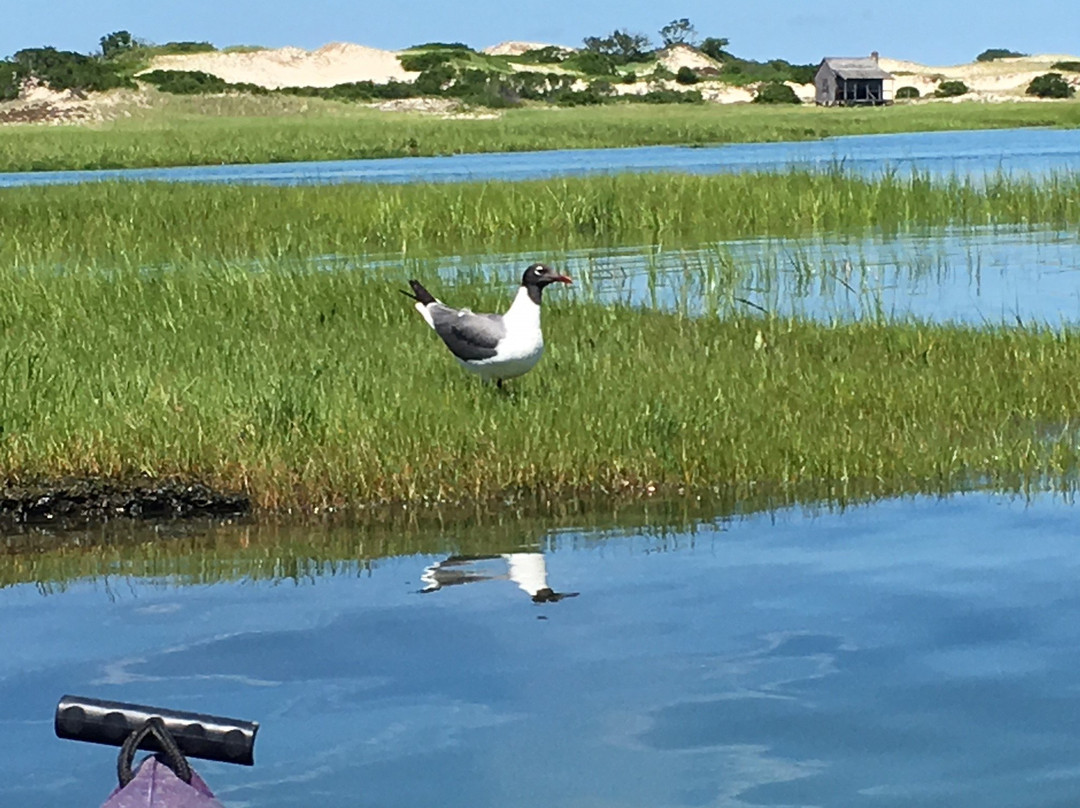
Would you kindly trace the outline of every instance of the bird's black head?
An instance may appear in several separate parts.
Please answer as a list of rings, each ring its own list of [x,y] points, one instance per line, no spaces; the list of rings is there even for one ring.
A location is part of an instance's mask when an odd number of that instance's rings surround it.
[[[552,283],[558,282],[568,284],[572,283],[570,278],[560,274],[546,265],[535,263],[526,269],[522,277],[522,286],[527,287],[530,298],[539,305],[543,288]]]

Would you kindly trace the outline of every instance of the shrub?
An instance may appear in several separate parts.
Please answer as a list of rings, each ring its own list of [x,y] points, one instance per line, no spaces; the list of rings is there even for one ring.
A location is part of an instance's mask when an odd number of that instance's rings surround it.
[[[564,62],[570,54],[564,48],[557,46],[547,46],[542,48],[526,51],[515,59],[525,62],[541,64],[554,64]]]
[[[638,78],[635,71],[632,70],[622,74],[617,78],[620,83],[631,84],[636,83]]]
[[[563,63],[565,67],[576,70],[587,75],[609,76],[615,74],[616,62],[610,55],[589,50],[583,50],[572,55]]]
[[[565,88],[562,88],[549,95],[549,101],[560,106],[576,106],[597,105],[605,103],[609,100],[608,96],[601,95],[593,91],[591,88],[583,91],[576,91]]]
[[[676,74],[675,79],[678,83],[685,85],[690,85],[698,82],[699,78],[695,72],[686,65],[680,67]]]
[[[963,81],[957,80],[942,81],[936,89],[934,95],[939,98],[955,97],[964,95],[969,92],[969,88]]]
[[[153,48],[156,53],[165,54],[183,54],[216,52],[217,48],[212,43],[205,41],[172,41]],[[237,52],[233,50],[230,52]]]
[[[723,61],[732,58],[731,54],[724,49],[729,45],[729,40],[725,38],[707,37],[700,43],[699,50],[706,55],[718,61]]]
[[[696,90],[682,92],[674,90],[663,89],[650,91],[639,95],[627,95],[626,99],[634,102],[657,104],[682,103],[703,103],[704,99],[701,93]]]
[[[412,46],[406,50],[420,51],[421,50],[453,50],[474,53],[475,51],[469,46],[460,42],[452,42],[448,43],[440,42],[430,42]]]
[[[918,89],[912,86],[904,86],[899,88],[898,88],[895,94],[896,99],[913,99],[921,97]]]
[[[799,84],[812,84],[818,65],[802,64],[792,64],[782,59],[774,59],[764,63],[732,56],[723,62],[720,74],[735,83],[742,84],[757,82],[783,82],[788,81]]]
[[[135,85],[128,76],[119,72],[116,66],[111,63],[70,51],[61,51],[51,47],[22,49],[14,54],[13,60],[19,80],[32,76],[39,79],[55,90],[71,89],[93,91],[101,91],[119,87],[131,87]]]
[[[162,91],[175,94],[197,94],[223,92],[230,87],[225,80],[215,75],[200,71],[155,70],[138,75],[138,79],[152,84]]]
[[[759,88],[753,99],[754,103],[767,103],[771,104],[784,103],[797,104],[801,103],[797,95],[791,87],[780,82],[769,82]]]
[[[398,56],[399,62],[405,70],[422,72],[431,68],[449,63],[454,57],[461,55],[461,51],[456,51],[443,49],[414,53],[403,53]]]
[[[14,100],[19,95],[21,84],[18,67],[14,62],[6,61],[0,61],[0,101]]]
[[[1033,79],[1026,90],[1027,94],[1043,98],[1069,98],[1075,94],[1075,89],[1058,73],[1046,73]]]
[[[457,72],[450,64],[440,63],[427,68],[421,72],[414,82],[414,86],[418,93],[425,95],[437,95],[454,80]]]
[[[1023,57],[1029,55],[1024,53],[1014,51],[1002,48],[990,48],[977,55],[976,61],[981,62],[992,61],[996,59],[1004,58]]]
[[[1052,69],[1073,72],[1080,72],[1080,61],[1061,61],[1053,63]]]

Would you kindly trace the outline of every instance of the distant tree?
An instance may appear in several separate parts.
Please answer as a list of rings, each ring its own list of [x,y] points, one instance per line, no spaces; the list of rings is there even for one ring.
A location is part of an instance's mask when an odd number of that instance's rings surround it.
[[[976,61],[981,62],[992,61],[996,59],[1005,58],[1023,57],[1029,55],[1024,53],[1014,51],[1002,48],[990,48],[977,55]]]
[[[475,52],[471,47],[464,43],[460,42],[436,42],[423,43],[411,46],[408,50],[458,50],[470,52]]]
[[[586,50],[613,57],[619,63],[623,63],[644,60],[647,52],[651,51],[651,45],[647,36],[616,29],[608,37],[587,37],[583,40]]]
[[[684,65],[678,69],[675,79],[679,84],[687,85],[696,84],[699,80],[698,75],[688,66]]]
[[[12,100],[18,97],[21,87],[21,78],[19,68],[16,63],[8,61],[0,61],[0,101]]]
[[[696,41],[696,31],[687,17],[673,20],[660,29],[659,33],[665,48],[678,44],[694,45]]]
[[[1065,81],[1060,73],[1048,73],[1039,76],[1032,80],[1026,91],[1027,94],[1043,98],[1068,98],[1075,95],[1075,88]]]
[[[758,90],[753,99],[754,103],[766,103],[773,104],[782,103],[797,104],[801,103],[799,98],[791,87],[781,82],[770,82],[765,84]]]
[[[123,30],[110,33],[100,38],[100,43],[102,55],[105,59],[112,59],[126,51],[130,50],[135,47],[135,42],[130,32]]]
[[[725,50],[729,44],[729,40],[725,38],[707,37],[700,43],[699,50],[706,55],[718,61],[721,61],[732,58],[732,54]]]
[[[962,81],[958,80],[942,81],[935,90],[935,96],[940,98],[955,97],[963,95],[969,92],[969,87]]]
[[[102,91],[117,87],[134,87],[134,82],[114,65],[100,59],[71,51],[60,51],[53,47],[23,49],[14,54],[11,61],[15,64],[20,81],[31,76],[42,81],[55,90]]]
[[[1051,68],[1055,70],[1060,70],[1072,72],[1080,72],[1080,61],[1058,61],[1051,65]]]
[[[920,92],[915,86],[904,86],[897,89],[895,96],[896,99],[914,99],[920,97]]]

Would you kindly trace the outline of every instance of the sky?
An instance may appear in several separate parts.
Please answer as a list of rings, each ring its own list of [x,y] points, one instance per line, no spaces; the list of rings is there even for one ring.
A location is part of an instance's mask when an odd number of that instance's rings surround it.
[[[700,36],[728,37],[732,53],[751,59],[783,58],[796,63],[814,63],[826,56],[858,56],[877,50],[884,56],[935,65],[966,63],[988,47],[1035,53],[1080,53],[1080,29],[1075,24],[1075,0],[1030,0],[1022,3],[994,0],[910,0],[903,4],[890,3],[845,5],[778,0],[722,4],[714,0],[674,3],[639,0],[584,2],[578,0],[458,0],[442,3],[419,0],[367,3],[338,0],[185,0],[176,3],[153,0],[43,0],[8,4],[0,34],[0,59],[26,47],[50,46],[87,53],[98,50],[101,35],[121,29],[152,43],[187,40],[208,41],[219,47],[231,45],[296,46],[311,50],[329,42],[341,41],[394,50],[429,41],[461,41],[478,49],[510,39],[579,46],[585,36],[609,34],[615,28],[646,35],[657,43],[659,29],[674,18],[689,18]]]

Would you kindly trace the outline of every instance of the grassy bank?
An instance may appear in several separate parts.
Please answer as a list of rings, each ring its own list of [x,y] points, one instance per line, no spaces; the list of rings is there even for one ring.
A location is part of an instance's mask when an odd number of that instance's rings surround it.
[[[177,99],[156,110],[130,109],[132,117],[105,124],[60,126],[14,125],[0,127],[0,171],[80,169],[324,160],[574,148],[807,140],[839,135],[1033,126],[1080,126],[1080,102],[1013,104],[923,104],[864,110],[810,107],[778,108],[765,105],[630,107],[507,110],[496,119],[448,119],[412,114],[387,113],[330,102],[306,103],[239,96],[235,98]]]
[[[367,254],[437,255],[465,251],[531,250],[594,245],[693,242],[762,235],[790,235],[871,228],[894,231],[908,226],[1037,223],[1067,228],[1080,222],[1080,176],[1061,176],[1045,180],[999,178],[983,185],[963,180],[934,182],[913,174],[866,180],[838,172],[696,176],[649,174],[518,182],[385,186],[368,185],[279,187],[122,183],[0,189],[0,265],[17,268],[50,265],[111,267],[197,261],[309,259],[313,256],[361,256]]]
[[[391,284],[361,272],[286,270],[256,273],[226,266],[184,265],[161,271],[119,270],[112,273],[3,270],[0,472],[10,481],[77,476],[122,479],[144,474],[201,480],[217,488],[248,491],[260,507],[306,509],[389,501],[434,502],[648,490],[681,491],[871,496],[987,483],[1003,485],[1075,472],[1080,343],[1074,330],[968,328],[873,322],[837,325],[754,317],[701,318],[551,299],[547,319],[550,355],[506,397],[463,374]],[[465,294],[479,307],[500,305],[506,293],[477,287]]]

